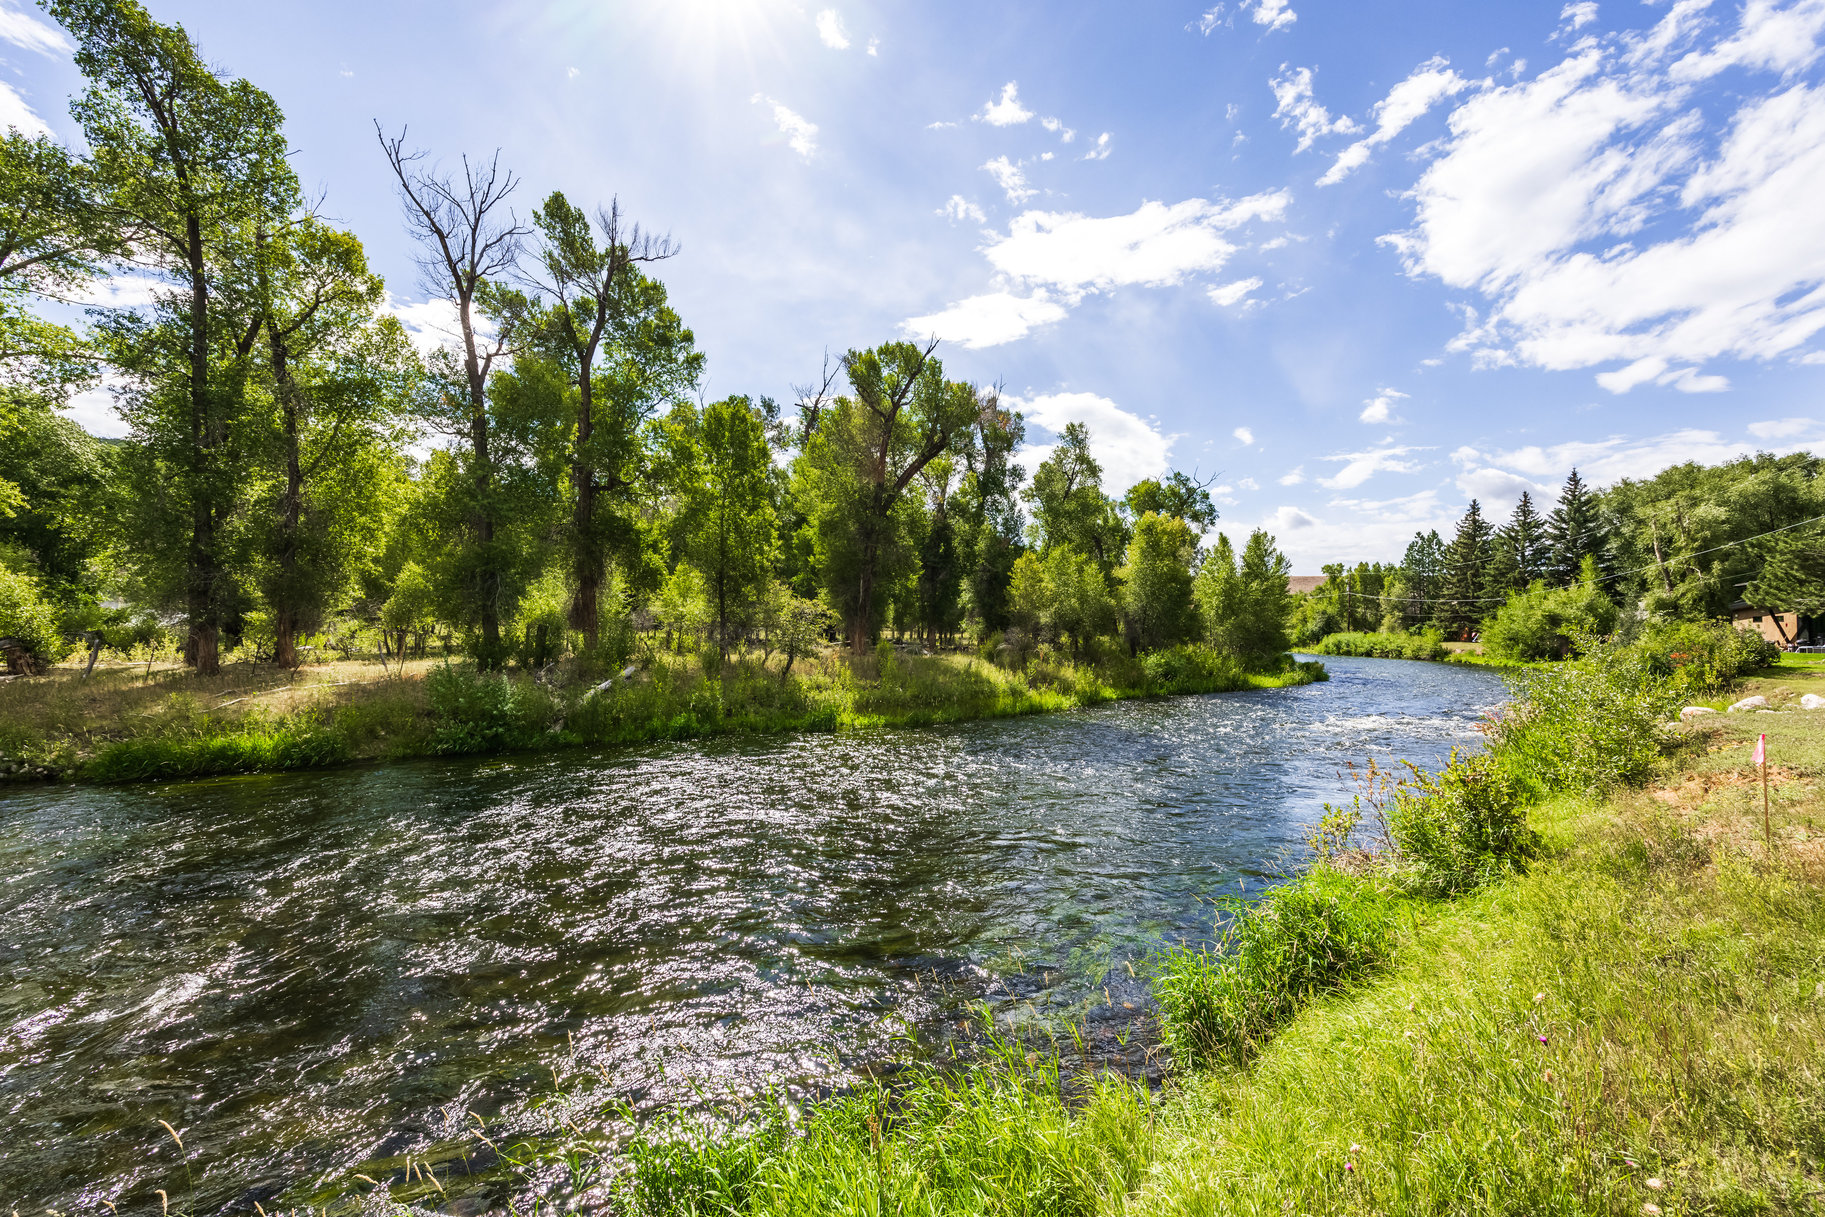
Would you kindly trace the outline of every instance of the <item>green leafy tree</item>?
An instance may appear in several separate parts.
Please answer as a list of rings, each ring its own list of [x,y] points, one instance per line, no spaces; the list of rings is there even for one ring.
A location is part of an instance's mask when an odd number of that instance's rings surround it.
[[[1149,512],[1186,521],[1200,536],[1216,523],[1219,514],[1211,500],[1207,489],[1187,474],[1176,470],[1165,481],[1146,479],[1135,484],[1124,497],[1124,506],[1132,519]]]
[[[906,577],[914,558],[908,537],[917,523],[919,504],[907,493],[914,480],[986,411],[996,408],[995,394],[979,394],[972,384],[946,381],[932,348],[896,341],[868,351],[850,351],[842,362],[853,392],[823,409],[796,465],[795,495],[814,535],[816,559],[832,603],[841,611],[852,652],[863,655],[880,624],[886,606],[879,592]]]
[[[1013,564],[1022,550],[1023,519],[1018,494],[1025,470],[1011,459],[1026,437],[1024,419],[1017,413],[998,406],[983,409],[959,450],[966,471],[946,514],[955,526],[960,559],[967,576],[967,613],[974,618],[976,630],[985,637],[1008,626],[1007,591]]]
[[[1046,614],[1052,629],[1070,640],[1073,657],[1080,657],[1091,640],[1113,633],[1118,623],[1119,608],[1100,567],[1094,559],[1067,546],[1059,545],[1047,551],[1042,563],[1045,576]]]
[[[142,498],[164,500],[140,519],[174,525],[183,538],[142,533],[141,552],[154,564],[169,553],[182,554],[181,597],[189,623],[184,659],[203,673],[218,670],[221,627],[236,594],[227,535],[242,503],[242,472],[254,453],[246,388],[257,321],[220,289],[247,257],[249,236],[295,212],[298,196],[276,103],[245,80],[226,80],[211,69],[181,27],[158,25],[134,0],[53,0],[48,9],[75,37],[76,63],[90,84],[72,107],[106,188],[108,209],[132,236],[135,261],[166,283],[148,314],[118,315],[102,328],[111,359],[130,380],[125,410],[143,459],[128,467],[143,475]]]
[[[1485,623],[1481,637],[1488,654],[1514,662],[1564,658],[1571,654],[1578,637],[1608,635],[1615,629],[1619,615],[1617,607],[1601,590],[1594,558],[1587,555],[1579,581],[1565,588],[1549,588],[1539,580],[1524,591],[1513,594]]]
[[[683,488],[684,552],[689,563],[702,575],[718,652],[726,656],[731,640],[743,635],[770,583],[777,541],[777,523],[771,483],[771,454],[761,417],[746,397],[734,397],[706,406],[690,437],[687,484]]]
[[[1769,538],[1756,544],[1757,555],[1763,563],[1754,578],[1748,581],[1743,591],[1743,599],[1773,615],[1777,628],[1788,642],[1794,641],[1782,625],[1781,617],[1790,612],[1815,617],[1825,615],[1825,548],[1818,540],[1817,525]]]
[[[1043,548],[1062,543],[1094,557],[1107,574],[1122,560],[1130,535],[1117,506],[1101,489],[1102,468],[1090,452],[1088,428],[1082,423],[1069,423],[1050,456],[1040,463],[1023,495],[1033,506],[1039,541]]]
[[[1405,629],[1412,629],[1433,621],[1437,615],[1447,569],[1445,544],[1435,530],[1422,534],[1417,532],[1406,549],[1401,568],[1403,572],[1406,599],[1399,605]]]
[[[1206,553],[1194,579],[1193,596],[1199,615],[1203,636],[1214,645],[1224,647],[1229,624],[1244,613],[1243,591],[1233,546],[1226,534],[1219,533],[1215,545]]]
[[[560,192],[552,192],[534,215],[539,237],[537,286],[552,299],[544,331],[569,371],[576,390],[574,420],[570,428],[569,484],[571,504],[567,544],[574,593],[570,622],[583,633],[585,649],[594,650],[599,636],[599,600],[609,554],[625,549],[634,536],[625,513],[636,491],[639,428],[658,402],[674,398],[700,375],[702,359],[693,349],[691,335],[666,304],[663,286],[641,274],[637,266],[674,257],[679,250],[669,239],[644,233],[622,215],[617,200],[597,212],[594,222]],[[602,498],[609,498],[610,512],[602,512]]]
[[[436,602],[434,589],[429,577],[417,562],[408,560],[395,576],[391,593],[382,606],[379,615],[382,629],[393,635],[397,641],[396,654],[403,659],[406,653],[407,635],[414,634],[422,635],[432,629],[436,620]]]
[[[1239,562],[1226,535],[1219,534],[1217,545],[1207,554],[1196,576],[1194,592],[1205,637],[1215,646],[1261,665],[1283,654],[1290,647],[1289,624],[1294,607],[1288,587],[1289,561],[1276,549],[1273,537],[1258,529],[1251,534]]]
[[[930,645],[955,634],[962,621],[965,574],[963,544],[953,510],[959,496],[955,487],[957,462],[949,455],[935,459],[922,471],[920,479],[926,491],[926,520],[918,551],[918,571],[913,589],[915,595],[914,618],[922,639]]]
[[[1137,520],[1120,575],[1130,635],[1138,649],[1151,650],[1171,646],[1190,637],[1197,627],[1193,608],[1191,563],[1197,548],[1195,536],[1184,520],[1148,512]]]
[[[1029,550],[1021,553],[1011,567],[1008,594],[1008,612],[1011,625],[1035,639],[1048,624],[1051,610],[1051,593],[1044,565],[1036,553]]]

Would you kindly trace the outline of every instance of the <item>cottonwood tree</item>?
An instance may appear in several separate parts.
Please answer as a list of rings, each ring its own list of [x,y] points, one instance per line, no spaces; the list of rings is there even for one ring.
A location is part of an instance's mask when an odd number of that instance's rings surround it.
[[[1145,513],[1136,522],[1124,565],[1119,572],[1131,646],[1142,651],[1175,645],[1190,636],[1195,630],[1191,562],[1198,546],[1189,526],[1182,519]]]
[[[531,282],[551,299],[544,329],[564,360],[577,392],[570,448],[571,518],[569,528],[570,571],[574,589],[569,623],[583,633],[585,648],[594,651],[600,633],[600,599],[609,544],[597,505],[600,495],[626,496],[633,486],[628,473],[643,412],[638,408],[694,382],[702,361],[690,347],[690,336],[664,306],[662,289],[655,301],[655,283],[638,274],[637,264],[664,261],[680,252],[670,238],[646,233],[623,217],[617,199],[597,211],[594,222],[560,192],[553,192],[533,216],[541,242]],[[614,383],[608,393],[599,392],[596,363],[606,353]]]
[[[704,577],[704,593],[720,655],[726,658],[731,639],[743,633],[755,608],[767,591],[776,549],[776,522],[771,485],[771,455],[761,418],[747,397],[735,397],[706,406],[689,434],[690,458],[679,463],[688,471],[682,497],[684,556]]]
[[[1219,515],[1209,495],[1207,485],[1180,471],[1174,471],[1166,480],[1144,479],[1129,489],[1124,497],[1123,505],[1134,520],[1150,511],[1163,516],[1183,519],[1200,536],[1216,523]]]
[[[427,164],[425,152],[406,150],[404,133],[389,139],[377,123],[375,132],[398,186],[408,231],[419,245],[418,261],[425,291],[453,307],[460,347],[433,357],[433,371],[444,372],[445,391],[435,394],[432,421],[467,441],[466,465],[472,494],[468,512],[469,588],[480,633],[476,662],[484,670],[500,667],[506,657],[499,625],[510,608],[504,558],[494,544],[504,507],[498,499],[487,388],[492,371],[515,352],[527,301],[498,283],[516,269],[523,239],[531,231],[518,223],[507,203],[519,181],[501,166],[498,150],[485,164],[462,158],[460,174],[441,171]]]
[[[371,515],[371,475],[394,447],[393,419],[405,409],[419,363],[398,320],[378,314],[384,293],[382,280],[370,271],[360,240],[306,214],[275,234],[262,236],[255,282],[275,409],[279,484],[268,545],[270,569],[262,587],[272,614],[276,664],[296,667],[298,632],[314,626],[331,599],[347,585],[350,544],[361,531],[335,519],[353,512]]]
[[[241,472],[250,454],[247,380],[259,318],[234,307],[219,289],[236,259],[248,256],[247,234],[294,212],[298,194],[281,127],[282,115],[270,96],[243,80],[227,80],[209,68],[182,28],[159,25],[133,0],[53,0],[48,9],[75,37],[77,65],[91,84],[72,106],[106,189],[106,206],[121,231],[131,233],[133,262],[165,284],[146,314],[117,314],[101,326],[111,359],[130,379],[125,410],[141,459],[127,466],[141,474],[148,503],[140,518],[165,522],[183,533],[181,596],[188,622],[184,660],[205,674],[217,671],[223,614],[234,594],[225,535],[240,505]],[[167,538],[152,537],[148,560],[157,564]]]
[[[879,624],[883,605],[879,590],[903,576],[912,558],[907,542],[909,510],[918,510],[906,491],[927,465],[947,451],[959,435],[999,402],[994,391],[980,392],[972,384],[945,381],[934,340],[923,347],[904,342],[888,343],[869,351],[848,351],[842,362],[853,392],[821,409],[816,427],[800,457],[800,505],[815,532],[817,554],[832,601],[843,615],[850,646],[857,655],[866,651]]]
[[[1065,544],[1094,557],[1107,576],[1121,560],[1130,537],[1117,505],[1101,488],[1102,468],[1090,452],[1088,428],[1080,422],[1066,425],[1052,454],[1038,466],[1023,495],[1032,505],[1042,548]]]

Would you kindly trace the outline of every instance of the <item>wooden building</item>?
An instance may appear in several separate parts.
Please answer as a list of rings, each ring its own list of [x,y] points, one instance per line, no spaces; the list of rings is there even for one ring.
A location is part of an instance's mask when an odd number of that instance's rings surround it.
[[[1815,623],[1815,618],[1789,611],[1778,611],[1750,605],[1747,601],[1739,600],[1731,606],[1732,622],[1736,627],[1754,629],[1768,640],[1784,647],[1817,645],[1820,638],[1825,636],[1825,621]]]

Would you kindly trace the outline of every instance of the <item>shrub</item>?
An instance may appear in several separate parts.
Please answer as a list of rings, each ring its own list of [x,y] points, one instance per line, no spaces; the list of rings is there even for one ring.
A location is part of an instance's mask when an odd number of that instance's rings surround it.
[[[1483,626],[1481,637],[1487,655],[1512,662],[1562,659],[1572,653],[1577,637],[1608,634],[1616,628],[1619,610],[1599,588],[1593,579],[1550,590],[1538,581],[1524,591],[1514,593]]]
[[[1243,1064],[1314,997],[1343,990],[1382,965],[1392,954],[1396,918],[1394,896],[1371,882],[1321,867],[1251,903],[1227,897],[1217,903],[1232,916],[1215,949],[1181,947],[1168,952],[1156,966],[1155,992],[1162,1008],[1164,1034],[1179,1067],[1204,1068],[1218,1063]]]
[[[44,598],[37,581],[31,576],[0,566],[0,635],[18,639],[29,660],[31,671],[39,671],[63,658],[66,649],[57,612]]]
[[[1693,694],[1713,694],[1727,689],[1733,681],[1755,670],[1779,662],[1780,649],[1750,628],[1737,629],[1722,621],[1649,624],[1635,642],[1654,675],[1669,679],[1675,688]]]
[[[1650,659],[1642,649],[1586,638],[1580,640],[1583,658],[1518,674],[1512,681],[1517,697],[1493,725],[1492,746],[1501,766],[1535,796],[1575,790],[1600,790],[1645,779],[1661,752],[1664,721],[1682,699],[1677,690],[1655,675]]]
[[[1448,654],[1440,632],[1430,629],[1419,633],[1334,633],[1327,636],[1316,647],[1316,653],[1330,655],[1397,658],[1419,660],[1441,660]]]
[[[1471,890],[1512,871],[1538,848],[1537,836],[1528,827],[1520,783],[1488,754],[1462,756],[1454,749],[1445,770],[1429,775],[1412,766],[1410,779],[1397,784],[1387,805],[1388,830],[1405,880],[1425,895],[1448,896]]]
[[[428,673],[425,687],[435,723],[432,748],[442,755],[499,751],[528,746],[536,738],[541,725],[535,719],[537,707],[525,688],[502,675],[488,675],[446,664]]]

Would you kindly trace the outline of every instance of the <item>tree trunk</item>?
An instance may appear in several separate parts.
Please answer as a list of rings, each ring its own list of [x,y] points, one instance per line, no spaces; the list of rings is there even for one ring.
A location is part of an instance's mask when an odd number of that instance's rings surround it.
[[[597,650],[600,628],[599,599],[602,574],[600,557],[596,551],[593,522],[597,487],[595,472],[586,459],[587,446],[593,435],[592,350],[582,353],[579,363],[579,401],[572,478],[576,500],[573,518],[575,537],[574,573],[576,588],[571,614],[572,625],[583,633],[586,654]]]
[[[201,674],[210,675],[219,672],[218,571],[212,454],[219,441],[219,425],[210,406],[208,354],[208,292],[199,219],[193,214],[186,218],[187,259],[191,283],[190,320],[190,369],[192,530],[187,555],[187,613],[189,626],[184,660]]]
[[[280,602],[274,606],[275,647],[274,662],[285,670],[298,668],[296,638],[300,615],[297,610],[298,533],[301,521],[302,477],[299,448],[297,392],[287,360],[285,344],[276,332],[271,337],[271,355],[281,404],[286,460],[286,482],[281,501],[279,549],[278,553]]]
[[[472,521],[477,545],[486,551],[491,548],[494,537],[494,523],[488,502],[491,481],[489,461],[488,429],[483,378],[472,355],[469,361],[472,409],[471,437],[475,463],[474,480],[476,507]],[[502,579],[493,554],[488,552],[479,575],[480,622],[482,638],[478,667],[486,672],[502,665],[499,611],[499,602]]]

